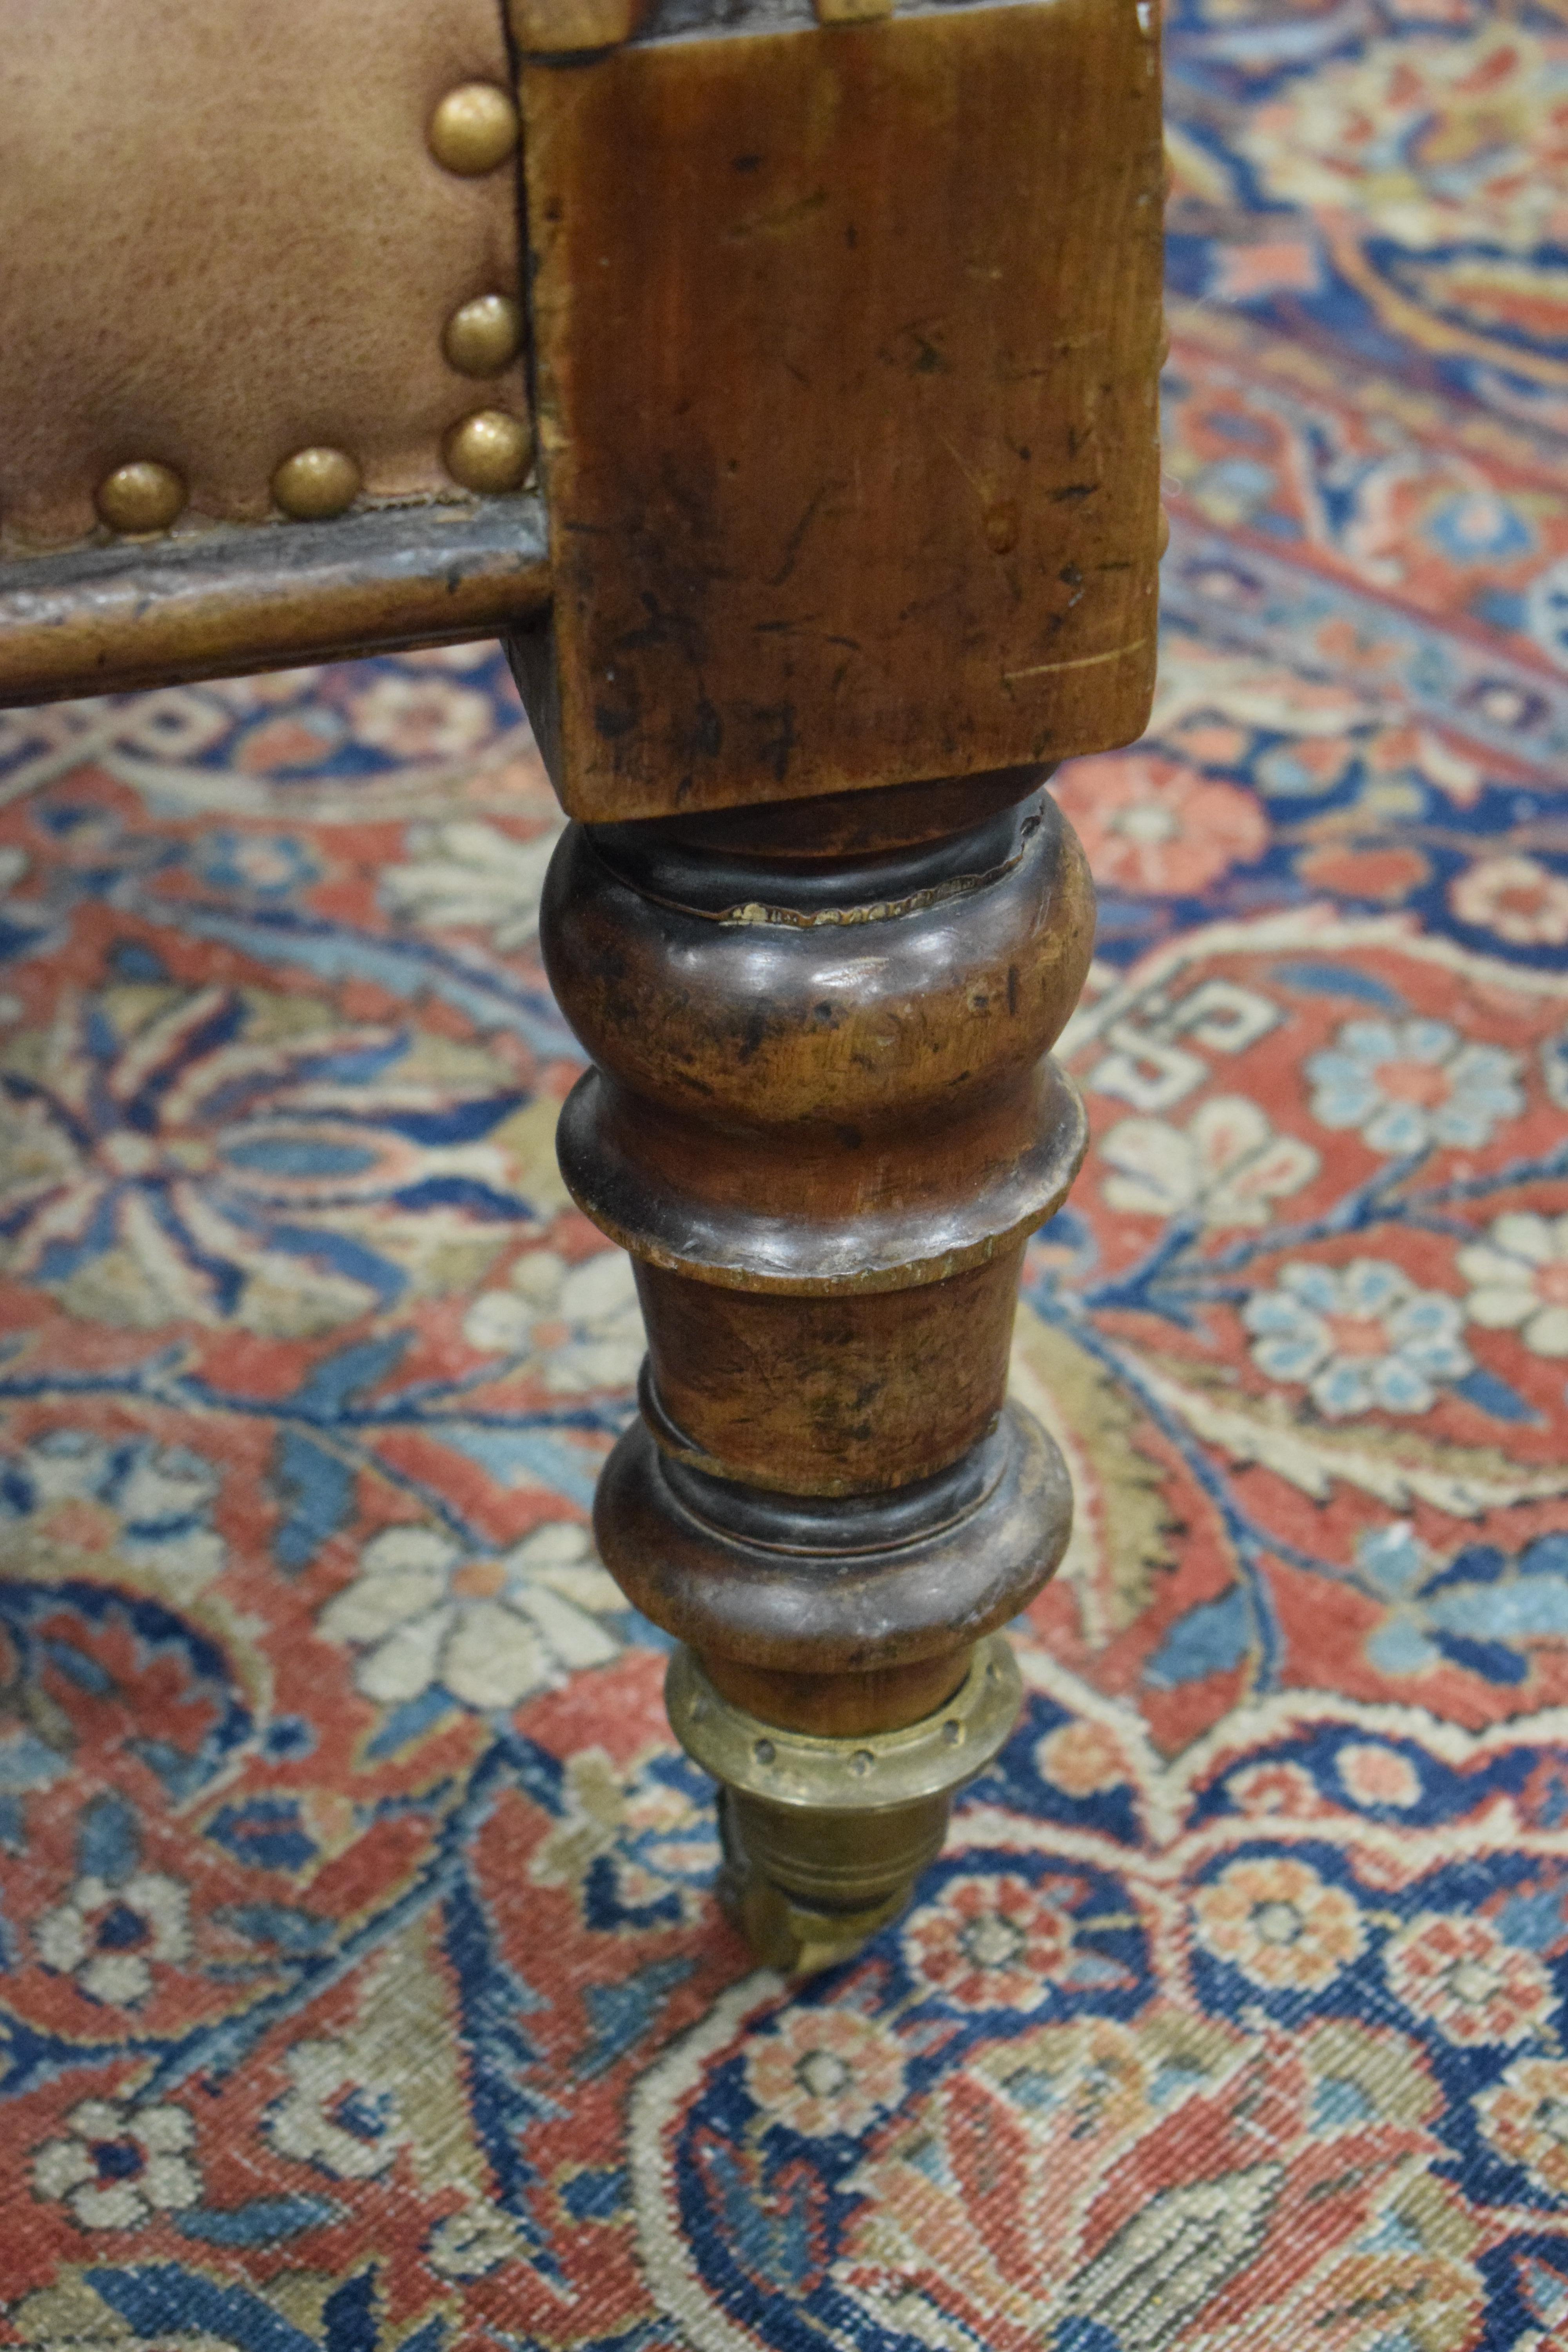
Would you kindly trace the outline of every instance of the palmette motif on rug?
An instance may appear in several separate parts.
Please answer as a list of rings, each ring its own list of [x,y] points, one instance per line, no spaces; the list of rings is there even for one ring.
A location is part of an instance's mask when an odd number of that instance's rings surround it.
[[[634,2200],[650,2274],[702,2352],[771,2345],[1099,2352],[1321,2342],[1339,2351],[1554,2342],[1568,2305],[1561,2012],[1568,1927],[1562,1715],[1473,1738],[1410,1711],[1321,1700],[1268,1702],[1239,1711],[1173,1768],[1158,1764],[1130,1714],[1096,1700],[1031,1648],[1029,1712],[994,1775],[974,1792],[916,1912],[836,1983],[786,2000],[770,1979],[741,1983],[640,2082],[634,2106]]]
[[[549,1703],[492,1755],[438,1866],[406,1884],[373,1936],[310,1941],[319,1899],[245,1924],[287,1961],[331,1952],[308,2005],[254,1975],[224,2031],[194,2034],[127,1980],[78,1988],[124,2028],[109,2069],[73,2065],[14,2101],[0,2195],[13,2221],[14,2340],[39,2346],[190,2334],[244,2347],[490,2339],[543,2345],[955,2347],[1186,2347],[1310,2340],[1350,2348],[1552,2343],[1568,2308],[1568,2071],[1561,2032],[1568,1973],[1568,1721],[1561,1711],[1468,1734],[1417,1709],[1289,1695],[1237,1708],[1177,1761],[1162,1763],[1134,1710],[1098,1695],[1027,1641],[1028,1710],[994,1771],[973,1791],[917,1908],[852,1968],[796,1995],[748,1966],[700,1892],[713,1858],[707,1803],[658,1736],[657,1662],[644,1657]],[[46,1966],[142,1957],[153,1975],[191,1957],[167,1938],[217,1937],[216,1915],[111,1843],[118,1825],[100,1799],[72,1895],[75,1942],[46,1914]]]
[[[1455,1720],[1486,1721],[1521,1703],[1568,1697],[1568,1511],[1563,1354],[1568,1351],[1568,1150],[1563,1140],[1564,983],[1421,935],[1400,918],[1346,919],[1313,909],[1195,930],[1144,961],[1078,1014],[1067,1045],[1096,1116],[1097,1150],[1072,1203],[1037,1248],[1021,1324],[1019,1380],[1072,1448],[1080,1501],[1079,1545],[1037,1612],[1064,1649],[1103,1676],[1130,1633],[1150,1724],[1173,1747],[1211,1723],[1217,1676],[1240,1674],[1232,1693],[1316,1681],[1361,1696],[1413,1695]]]
[[[28,2347],[236,2346],[242,2352],[1552,2352],[1568,2342],[1568,674],[1561,17],[1452,0],[1189,0],[1170,22],[1176,334],[1164,413],[1172,534],[1159,701],[1144,743],[1055,779],[1100,886],[1100,960],[1063,1052],[1087,1097],[1094,1145],[1069,1205],[1030,1250],[1015,1381],[1065,1448],[1080,1500],[1069,1554],[1023,1636],[1029,1712],[904,1919],[850,1969],[795,1993],[757,1973],[715,1912],[710,1793],[664,1727],[658,1642],[603,1574],[586,1525],[596,1466],[629,1412],[640,1341],[627,1265],[570,1207],[551,1152],[555,1108],[581,1066],[540,971],[532,913],[559,822],[497,653],[483,647],[0,716],[0,2341]]]
[[[445,897],[426,934],[330,817],[265,858],[337,894],[331,925],[290,885],[290,956],[262,964],[249,880],[184,928],[190,821],[78,770],[11,812],[24,840],[83,807],[116,812],[120,854],[48,927],[18,914],[7,1127],[45,1171],[13,1192],[0,1491],[5,2330],[34,2346],[191,2336],[252,2347],[501,2342],[567,2347],[1001,2346],[1102,2352],[1312,2340],[1361,2352],[1551,2345],[1568,2324],[1568,1987],[1567,956],[1550,936],[1477,949],[1405,913],[1298,898],[1263,798],[1210,770],[1187,857],[1215,856],[1215,818],[1247,804],[1223,847],[1276,896],[1102,964],[1063,1049],[1089,1101],[1097,1141],[1072,1203],[1031,1252],[1016,1377],[1070,1454],[1079,1517],[1065,1569],[1032,1612],[1030,1714],[994,1774],[971,1795],[918,1907],[849,1971],[795,1996],[757,1977],[714,1911],[709,1792],[664,1729],[658,1659],[594,1559],[583,1518],[595,1462],[627,1409],[636,1352],[623,1265],[564,1204],[548,1159],[552,1101],[573,1067],[524,947],[495,948],[488,907]],[[1176,663],[1172,730],[1084,794],[1085,832],[1113,884],[1118,840],[1183,857],[1180,742],[1213,673]],[[276,1254],[365,1291],[280,1319],[267,1286]],[[1264,664],[1226,654],[1233,710],[1289,724],[1295,705]],[[515,778],[478,823],[525,846],[550,825]],[[125,871],[182,880],[131,914]],[[247,949],[216,975],[203,970],[220,920]],[[1142,879],[1205,889],[1217,878],[1178,863]]]

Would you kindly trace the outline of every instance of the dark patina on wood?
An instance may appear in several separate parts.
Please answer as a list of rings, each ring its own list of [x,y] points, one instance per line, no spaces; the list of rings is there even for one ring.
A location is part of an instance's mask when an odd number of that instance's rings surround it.
[[[521,77],[537,430],[552,527],[554,626],[521,648],[520,673],[568,811],[587,821],[616,821],[1047,761],[1133,738],[1144,725],[1153,674],[1158,465],[1154,391],[1161,302],[1161,141],[1155,16],[1133,0],[992,5],[973,5],[817,29],[643,38],[601,57],[525,60]]]
[[[0,568],[0,707],[279,667],[422,645],[463,642],[495,635],[540,611],[549,597],[543,514],[537,498],[526,494],[457,505],[378,510],[322,523],[234,526],[24,559]]]
[[[721,825],[569,827],[544,889],[541,932],[555,994],[595,1061],[563,1108],[558,1141],[563,1171],[581,1208],[634,1255],[648,1339],[638,1419],[616,1447],[599,1486],[595,1524],[604,1561],[638,1609],[690,1647],[701,1668],[682,1703],[729,1714],[676,1725],[698,1754],[711,1732],[727,1756],[739,1722],[755,1718],[755,1776],[725,1783],[737,1907],[766,1953],[788,1965],[857,1940],[941,1833],[947,1795],[927,1789],[889,1843],[886,1797],[831,1822],[779,1812],[767,1782],[775,1731],[846,1740],[844,1769],[881,1769],[880,1741],[948,1706],[983,1642],[1026,1603],[1059,1560],[1070,1524],[1071,1493],[1058,1449],[1005,1395],[1019,1268],[1026,1235],[1065,1196],[1086,1141],[1081,1105],[1048,1053],[1080,990],[1094,932],[1092,892],[1078,842],[1049,798],[1015,775],[975,797],[1002,803],[962,830],[924,833],[910,795],[878,794],[894,839],[879,851],[811,856],[812,803],[775,811],[767,854],[745,854]],[[955,1751],[949,1785],[973,1768]]]
[[[644,1612],[698,1647],[721,1690],[735,1667],[812,1677],[792,1713],[863,1714],[871,1693],[846,1681],[943,1657],[955,1679],[973,1639],[1014,1613],[1055,1562],[1068,1520],[1066,1478],[1036,1432],[1001,1422],[1019,1262],[1026,1235],[1062,1198],[1084,1146],[1081,1109],[1046,1053],[1076,998],[1092,940],[1092,900],[1080,851],[1053,804],[1037,792],[960,833],[875,856],[766,860],[695,846],[662,828],[568,835],[548,883],[542,920],[552,984],[595,1061],[562,1114],[561,1163],[580,1206],[634,1252],[649,1342],[642,1426],[623,1442],[601,1492],[600,1538],[607,1562]]]

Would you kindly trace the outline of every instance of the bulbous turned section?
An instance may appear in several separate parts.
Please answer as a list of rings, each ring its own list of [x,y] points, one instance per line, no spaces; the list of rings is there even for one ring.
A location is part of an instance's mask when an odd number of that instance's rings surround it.
[[[948,1470],[889,1493],[808,1499],[695,1474],[659,1450],[646,1423],[634,1423],[610,1455],[595,1503],[595,1527],[605,1563],[641,1613],[700,1652],[778,1677],[883,1675],[949,1657],[1019,1613],[1058,1564],[1071,1526],[1071,1489],[1059,1451],[1030,1415],[1010,1405],[984,1438]]]
[[[794,811],[781,847],[752,812],[741,840],[661,825],[568,831],[546,881],[541,931],[556,997],[595,1063],[568,1097],[558,1129],[562,1171],[580,1208],[633,1254],[649,1341],[637,1421],[616,1447],[600,1483],[595,1522],[604,1562],[637,1606],[683,1643],[669,1687],[676,1729],[722,1783],[727,1898],[759,1948],[780,1965],[806,1968],[846,1954],[898,1909],[941,1842],[952,1794],[1005,1738],[1018,1692],[998,1629],[1037,1591],[1065,1549],[1072,1499],[1060,1455],[1034,1422],[1004,1401],[1019,1264],[1026,1235],[1060,1203],[1085,1147],[1082,1106],[1047,1053],[1078,996],[1092,940],[1092,894],[1078,843],[1051,802],[1016,778],[983,780],[974,824],[922,838],[917,801],[900,794],[896,846],[809,855],[809,811]],[[892,1771],[893,1755],[922,1759],[918,1788]]]
[[[879,859],[821,861],[800,869],[626,844],[569,828],[552,865],[542,909],[542,936],[555,995],[595,1063],[563,1106],[558,1144],[563,1177],[585,1213],[644,1262],[724,1289],[816,1297],[900,1290],[957,1275],[1022,1242],[1063,1198],[1083,1149],[1083,1123],[1066,1080],[1043,1060],[1075,1003],[1091,949],[1093,897],[1080,849],[1056,806],[1038,793],[969,833]]]

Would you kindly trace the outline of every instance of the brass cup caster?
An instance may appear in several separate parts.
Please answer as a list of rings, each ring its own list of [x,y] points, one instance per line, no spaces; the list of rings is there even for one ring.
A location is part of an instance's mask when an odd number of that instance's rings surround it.
[[[718,1889],[725,1909],[766,1965],[799,1977],[849,1959],[909,1903],[919,1876],[941,1851],[954,1792],[994,1759],[1015,1725],[1023,1696],[1018,1668],[1005,1636],[997,1633],[977,1644],[966,1679],[943,1708],[900,1729],[837,1738],[788,1731],[757,1718],[719,1695],[690,1649],[678,1648],[668,1670],[666,1697],[671,1725],[686,1751],[721,1783],[720,1818],[725,1860]]]

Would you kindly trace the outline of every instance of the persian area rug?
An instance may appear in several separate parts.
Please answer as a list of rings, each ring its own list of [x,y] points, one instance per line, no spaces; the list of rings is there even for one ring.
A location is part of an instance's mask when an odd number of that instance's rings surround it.
[[[1173,351],[1166,408],[1173,531],[1162,695],[1149,741],[1058,777],[1103,889],[1100,959],[1065,1052],[1092,1109],[1092,1160],[1030,1257],[1016,1379],[1069,1454],[1080,1503],[1070,1557],[1020,1633],[1029,1708],[905,1919],[850,1968],[795,1992],[753,1967],[715,1911],[710,1794],[665,1731],[658,1648],[594,1559],[585,1517],[598,1461],[627,1415],[640,1342],[627,1267],[570,1208],[552,1169],[552,1119],[579,1062],[538,967],[531,913],[557,820],[498,655],[479,649],[16,714],[0,723],[0,2342],[103,2352],[139,2343],[279,2352],[1531,2352],[1568,2342],[1568,47],[1551,14],[1447,0],[1195,0],[1172,27]]]

